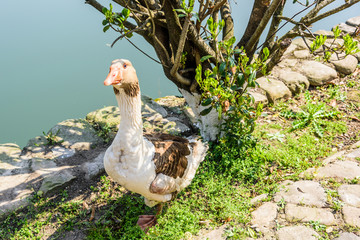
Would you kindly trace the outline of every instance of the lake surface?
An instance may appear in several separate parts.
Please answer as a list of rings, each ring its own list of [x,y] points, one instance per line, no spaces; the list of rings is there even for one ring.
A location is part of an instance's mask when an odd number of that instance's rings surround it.
[[[111,87],[103,87],[103,81],[107,75],[111,60],[118,58],[124,58],[132,61],[139,76],[142,94],[155,98],[168,95],[179,95],[178,89],[163,74],[161,66],[143,55],[126,41],[120,41],[112,48],[108,47],[118,35],[110,31],[103,33],[101,23],[103,16],[89,5],[84,4],[84,0],[38,0],[34,1],[20,0],[15,1],[5,0],[2,4],[0,10],[0,143],[12,142],[24,147],[30,138],[41,135],[57,123],[70,118],[84,118],[88,112],[106,106],[116,104]],[[245,22],[234,31],[239,37],[244,30],[252,7],[252,1],[248,0],[232,2],[232,7],[235,12],[234,22]],[[360,6],[358,4],[349,9],[315,25],[313,29],[329,29],[338,23],[359,15]],[[133,42],[152,56],[156,56],[153,50],[139,37],[134,36]],[[298,10],[292,7],[286,15],[290,16]],[[108,7],[109,1],[99,1]]]

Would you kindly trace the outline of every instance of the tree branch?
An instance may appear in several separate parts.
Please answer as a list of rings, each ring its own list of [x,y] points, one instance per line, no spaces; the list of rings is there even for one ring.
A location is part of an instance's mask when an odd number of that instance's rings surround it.
[[[270,5],[262,19],[254,33],[250,39],[245,46],[246,53],[247,52],[251,52],[255,47],[255,46],[259,39],[262,33],[270,19],[273,14],[278,7],[280,3],[283,0],[274,0]]]
[[[307,20],[303,21],[307,26],[311,25],[311,24],[329,16],[330,16],[347,8],[348,8],[357,3],[360,2],[360,0],[351,0],[353,1],[349,1],[342,5],[336,8],[330,10],[326,12],[314,17]]]
[[[189,28],[191,15],[186,17],[184,25],[181,33],[177,51],[175,56],[174,63],[174,64],[171,70],[170,69],[170,74],[175,77],[178,81],[182,83],[183,84],[188,85],[192,84],[190,80],[183,77],[178,73],[178,69],[180,64],[181,55],[183,51],[187,37],[187,32]]]
[[[231,15],[230,6],[228,0],[221,8],[221,16],[224,21],[225,21],[225,25],[223,29],[223,40],[226,41],[233,37],[234,35],[234,26],[233,19]]]

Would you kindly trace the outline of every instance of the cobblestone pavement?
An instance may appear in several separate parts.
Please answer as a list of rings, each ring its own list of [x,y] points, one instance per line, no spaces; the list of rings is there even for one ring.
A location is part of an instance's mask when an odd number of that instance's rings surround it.
[[[300,175],[302,179],[298,181],[291,181],[287,180],[281,183],[279,188],[270,201],[264,201],[270,198],[266,194],[260,195],[252,199],[251,202],[255,209],[252,213],[251,228],[261,236],[259,239],[264,240],[276,239],[281,240],[310,240],[325,239],[348,240],[360,240],[360,141],[350,147],[349,150],[339,152],[325,159],[322,167],[308,169]],[[224,234],[226,226],[204,233],[196,239],[225,239]],[[323,238],[325,232],[330,238]]]

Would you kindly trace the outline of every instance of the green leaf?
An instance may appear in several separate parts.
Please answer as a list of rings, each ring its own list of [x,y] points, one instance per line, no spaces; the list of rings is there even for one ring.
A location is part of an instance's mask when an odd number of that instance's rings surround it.
[[[226,66],[226,62],[222,62],[219,67],[219,71],[220,75],[223,75],[225,72]]]
[[[212,100],[211,98],[208,98],[204,100],[201,104],[203,106],[207,106],[211,104]]]
[[[212,106],[208,108],[203,110],[203,111],[200,112],[200,115],[203,116],[207,115],[212,109]]]
[[[102,25],[104,26],[108,24],[109,22],[109,21],[105,19],[105,20],[102,21]]]
[[[107,14],[105,13],[109,10],[107,8],[103,7],[102,10],[103,14]]]
[[[263,61],[264,61],[268,58],[269,54],[269,52],[268,48],[264,48],[263,51]]]
[[[125,19],[129,17],[130,13],[130,10],[126,8],[125,7],[122,11],[122,15],[123,15]]]
[[[237,77],[237,86],[242,87],[243,86],[245,82],[245,78],[243,74],[239,74]]]
[[[110,27],[110,25],[108,25],[103,28],[103,32],[106,32]]]
[[[203,57],[200,59],[200,62],[203,62],[213,57],[212,55],[207,55]]]

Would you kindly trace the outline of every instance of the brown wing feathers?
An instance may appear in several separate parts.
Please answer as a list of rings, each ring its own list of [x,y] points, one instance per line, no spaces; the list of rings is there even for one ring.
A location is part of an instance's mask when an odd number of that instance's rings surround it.
[[[156,169],[156,174],[162,173],[163,174],[175,178],[182,177],[187,167],[188,162],[187,161],[186,156],[190,154],[190,151],[188,147],[189,143],[187,139],[180,137],[167,134],[160,134],[148,135],[144,136],[155,145],[155,150],[154,161]]]

